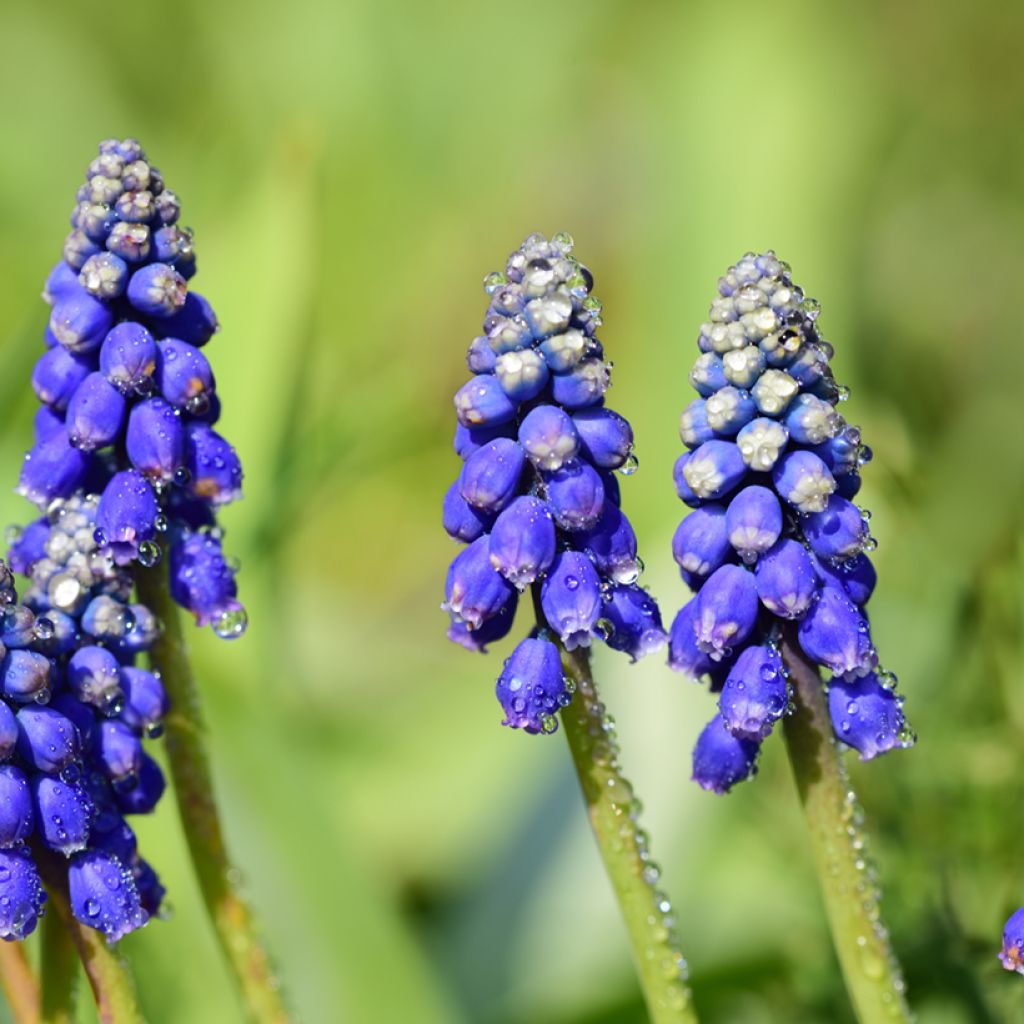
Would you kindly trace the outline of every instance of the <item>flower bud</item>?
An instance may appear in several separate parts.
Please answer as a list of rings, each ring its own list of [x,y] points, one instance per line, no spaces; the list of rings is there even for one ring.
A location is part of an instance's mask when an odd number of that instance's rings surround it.
[[[548,502],[557,523],[562,529],[572,532],[589,529],[596,525],[603,510],[605,492],[601,477],[591,465],[582,459],[573,459],[554,471],[542,471]]]
[[[525,453],[520,445],[508,438],[499,438],[484,445],[467,458],[460,477],[460,494],[473,507],[488,512],[495,513],[506,507],[516,495],[525,465]]]
[[[703,730],[698,739],[693,752],[693,780],[704,789],[720,795],[729,791],[733,786],[754,774],[760,745],[757,741],[735,736],[727,729],[721,715],[716,715]]]
[[[749,564],[757,560],[758,556],[769,550],[780,537],[783,525],[781,508],[777,499],[770,489],[762,486],[748,486],[736,494],[730,502],[726,511],[726,525],[729,542],[744,561]]]
[[[799,619],[811,607],[820,586],[820,580],[811,557],[803,545],[792,539],[785,538],[780,540],[767,552],[758,559],[755,571],[755,586],[762,604],[773,614],[784,619]]]
[[[579,448],[579,438],[572,419],[566,412],[556,406],[540,405],[531,410],[524,418],[519,428],[518,437],[520,443],[530,461],[541,470],[552,471],[559,469],[575,456]]]
[[[558,648],[548,640],[529,638],[520,643],[506,662],[496,686],[496,694],[506,717],[502,724],[515,728],[521,728],[530,733],[551,733],[557,729],[557,712],[569,702],[570,696],[566,689]]]
[[[726,564],[717,569],[702,586],[696,598],[694,629],[697,645],[715,661],[720,661],[746,640],[756,623],[758,602],[753,573],[734,565]]]
[[[513,585],[522,590],[542,576],[552,565],[556,552],[556,531],[551,511],[544,502],[533,496],[519,496],[499,514],[491,530],[489,546],[491,564]]]
[[[594,566],[585,555],[577,551],[567,550],[558,556],[541,586],[541,606],[548,624],[559,636],[567,651],[590,645],[590,635],[601,614],[601,583]]]
[[[140,905],[138,893],[131,875],[116,857],[96,851],[85,851],[76,854],[71,858],[68,870],[69,897],[72,911],[76,919],[82,923],[101,932],[109,943],[116,942],[145,923],[146,915]]]
[[[87,376],[74,393],[68,405],[66,420],[69,442],[75,447],[88,452],[115,442],[121,431],[125,420],[126,405],[124,396],[101,373],[95,372]]]
[[[748,646],[741,652],[726,678],[719,700],[720,713],[727,729],[736,736],[759,741],[768,736],[774,724],[785,712],[788,698],[786,681],[781,657],[776,649],[764,645]]]
[[[902,710],[903,700],[891,690],[882,686],[874,672],[854,680],[833,679],[830,683],[828,693],[829,710],[835,735],[844,743],[857,750],[862,760],[866,761],[897,747],[908,746],[910,742]]]

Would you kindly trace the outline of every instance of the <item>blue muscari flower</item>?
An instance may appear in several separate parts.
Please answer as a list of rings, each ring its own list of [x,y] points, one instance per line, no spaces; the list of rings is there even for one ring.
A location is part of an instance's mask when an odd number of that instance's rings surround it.
[[[1007,921],[1004,927],[1001,950],[999,954],[999,959],[1004,969],[1024,975],[1024,906],[1014,912]]]
[[[242,496],[242,466],[234,449],[212,426],[220,414],[215,380],[208,356],[202,351],[219,327],[210,303],[187,285],[196,270],[192,234],[178,225],[181,204],[135,140],[107,140],[102,145],[78,194],[63,258],[48,275],[42,297],[52,308],[44,339],[46,349],[33,369],[32,386],[43,407],[35,421],[35,442],[23,465],[18,491],[43,509],[55,500],[96,493],[102,496],[97,523],[104,551],[124,563],[154,564],[164,547],[176,547],[223,569],[208,586],[186,585],[180,573],[176,592],[198,616],[224,636],[237,636],[244,628],[244,612],[235,595],[234,571],[206,545],[183,535],[216,526],[213,510]],[[199,503],[212,512],[198,528],[195,515],[182,512],[191,503]],[[211,542],[219,553],[220,537]]]
[[[171,544],[169,560],[170,591],[175,600],[194,615],[198,626],[210,625],[218,636],[227,639],[241,635],[247,626],[244,608],[237,598],[236,568],[229,563],[223,553],[221,532],[216,529],[198,529],[182,528],[177,530]]]
[[[591,294],[592,276],[574,257],[569,236],[531,236],[508,259],[504,272],[489,274],[484,283],[490,301],[481,334],[471,342],[466,362],[473,376],[454,395],[457,423],[453,445],[463,463],[462,472],[443,500],[443,522],[448,535],[467,544],[448,570],[443,608],[450,614],[448,638],[470,650],[480,650],[510,633],[521,590],[532,587],[539,620],[536,632],[516,647],[498,681],[497,692],[507,726],[538,734],[555,731],[558,710],[572,699],[562,672],[560,648],[588,647],[595,638],[635,659],[665,644],[666,637],[655,600],[636,582],[642,569],[634,531],[622,509],[615,469],[627,476],[636,469],[632,429],[625,419],[604,404],[611,370],[594,332],[600,325],[600,302]]]
[[[787,266],[770,253],[745,255],[719,282],[719,294],[698,337],[699,356],[689,377],[699,396],[682,411],[679,434],[687,450],[675,463],[673,474],[678,497],[694,510],[682,522],[673,539],[673,553],[685,582],[697,593],[679,612],[670,629],[669,664],[692,677],[709,677],[721,711],[703,733],[694,752],[694,778],[707,789],[722,793],[754,771],[758,747],[790,704],[785,671],[778,649],[785,629],[808,658],[827,670],[830,715],[835,736],[866,759],[913,742],[891,674],[880,670],[864,608],[876,584],[867,514],[852,501],[860,486],[859,468],[871,458],[858,429],[846,423],[838,409],[848,392],[836,384],[829,364],[833,347],[817,331],[818,305],[793,283]]]
[[[132,834],[123,816],[152,811],[164,788],[162,773],[143,749],[143,739],[159,734],[169,704],[159,678],[132,663],[158,635],[152,612],[131,600],[133,579],[96,540],[99,495],[58,501],[14,543],[20,569],[30,580],[19,604],[9,569],[0,561],[0,600],[3,653],[0,665],[0,929],[0,938],[23,938],[33,930],[45,900],[31,848],[49,848],[66,867],[75,917],[115,941],[158,912],[164,891],[150,866],[140,857],[133,842],[114,853],[103,839],[115,832]]]

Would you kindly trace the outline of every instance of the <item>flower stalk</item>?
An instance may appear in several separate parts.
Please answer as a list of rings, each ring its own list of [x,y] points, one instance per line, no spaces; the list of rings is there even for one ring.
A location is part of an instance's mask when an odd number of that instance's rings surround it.
[[[39,986],[21,943],[0,942],[0,985],[15,1024],[38,1024],[40,1017],[40,997]]]
[[[59,914],[49,914],[42,920],[40,969],[41,977],[41,1024],[72,1024],[78,978],[78,957],[73,937]]]
[[[289,1018],[250,908],[241,896],[227,851],[214,792],[198,691],[191,668],[177,606],[171,598],[165,573],[160,567],[136,572],[139,595],[163,622],[164,630],[150,652],[151,667],[160,674],[172,706],[165,722],[166,749],[182,825],[202,895],[218,939],[251,1018],[261,1024],[284,1024]]]
[[[791,632],[783,638],[782,652],[792,686],[795,712],[784,719],[784,735],[800,798],[805,812],[832,937],[847,988],[860,1024],[884,1024],[912,1020],[900,966],[893,952],[881,913],[879,889],[871,874],[862,817],[833,733],[822,682],[817,669],[805,657]]]
[[[578,648],[570,652],[560,645],[564,670],[576,687],[572,701],[560,713],[596,842],[625,923],[643,995],[653,1024],[697,1024],[686,976],[686,962],[679,950],[667,897],[654,886],[659,873],[648,852],[646,836],[638,824],[639,803],[630,782],[621,774],[612,721],[607,716],[593,680],[587,648]]]

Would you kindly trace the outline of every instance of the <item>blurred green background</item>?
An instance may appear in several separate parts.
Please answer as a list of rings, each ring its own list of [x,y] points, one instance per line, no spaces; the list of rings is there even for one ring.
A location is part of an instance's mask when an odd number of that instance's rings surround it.
[[[466,375],[462,358],[486,307],[480,282],[529,231],[571,230],[606,307],[602,339],[616,364],[612,402],[637,428],[641,472],[624,483],[624,501],[641,537],[647,582],[670,617],[685,597],[668,545],[681,511],[669,479],[697,330],[724,269],[746,250],[775,247],[822,310],[839,378],[853,387],[846,412],[877,452],[862,494],[880,543],[873,625],[885,665],[899,674],[919,746],[853,772],[870,819],[890,924],[923,1023],[1024,1020],[1024,982],[1001,971],[995,958],[1004,917],[1024,900],[1024,637],[1024,463],[1020,299],[1024,268],[1023,7],[993,2],[580,3],[206,2],[122,6],[5,3],[0,6],[2,153],[0,168],[0,468],[13,487],[35,404],[27,383],[47,314],[37,294],[60,249],[76,187],[101,137],[135,134],[182,198],[201,258],[197,287],[212,300],[224,328],[210,348],[225,409],[222,425],[246,463],[246,500],[224,516],[252,626],[237,644],[194,633],[220,792],[233,848],[295,1007],[306,1022],[628,1024],[645,1020],[616,913],[588,832],[562,737],[532,738],[501,729],[492,685],[508,643],[482,659],[445,643],[439,600],[452,545],[439,527],[440,496],[455,473],[450,396]],[[711,1022],[850,1022],[781,742],[768,743],[758,781],[718,800],[689,783],[689,751],[714,702],[654,659],[633,666],[600,652],[596,664],[676,911],[702,1019]],[[239,1019],[226,973],[202,916],[171,800],[140,826],[141,846],[166,879],[175,913],[124,942],[151,1022],[224,1022]],[[5,489],[0,519],[24,522],[31,510]]]

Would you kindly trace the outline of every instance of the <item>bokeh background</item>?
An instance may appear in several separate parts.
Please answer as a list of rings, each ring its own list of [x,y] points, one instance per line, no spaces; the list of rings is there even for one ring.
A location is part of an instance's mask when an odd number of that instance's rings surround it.
[[[0,6],[0,471],[13,488],[34,405],[28,382],[47,314],[37,294],[60,249],[77,184],[101,137],[135,134],[181,196],[199,251],[198,288],[214,302],[223,326],[211,347],[228,433],[245,459],[247,499],[224,516],[252,626],[238,643],[194,633],[218,784],[233,846],[293,1003],[306,1022],[628,1024],[645,1020],[614,906],[587,829],[562,736],[532,738],[501,729],[492,685],[508,643],[483,659],[446,644],[439,600],[452,545],[439,526],[440,496],[455,473],[450,396],[466,376],[462,357],[486,306],[480,282],[529,231],[572,231],[605,305],[604,344],[616,364],[612,401],[636,426],[641,471],[624,483],[624,501],[641,537],[647,582],[670,617],[685,598],[668,542],[681,511],[669,479],[697,332],[721,272],[745,250],[774,247],[823,306],[822,325],[852,396],[845,411],[877,453],[862,491],[880,546],[873,624],[885,665],[898,673],[920,741],[915,750],[852,769],[870,820],[892,931],[921,1021],[931,1024],[1022,1020],[1024,981],[1000,971],[995,955],[1004,916],[1024,901],[1024,656],[1024,429],[1020,303],[1024,266],[1023,7],[995,2],[585,2],[433,5],[386,0],[178,3],[114,7],[58,1]],[[654,659],[633,666],[599,652],[596,665],[676,910],[703,1021],[739,1023],[852,1021],[832,952],[782,743],[768,742],[758,780],[719,800],[689,783],[689,752],[713,699]],[[191,877],[172,801],[140,827],[142,846],[168,882],[174,915],[124,942],[151,1022],[229,1022],[240,1018]],[[0,519],[25,522],[32,510],[4,487]]]

